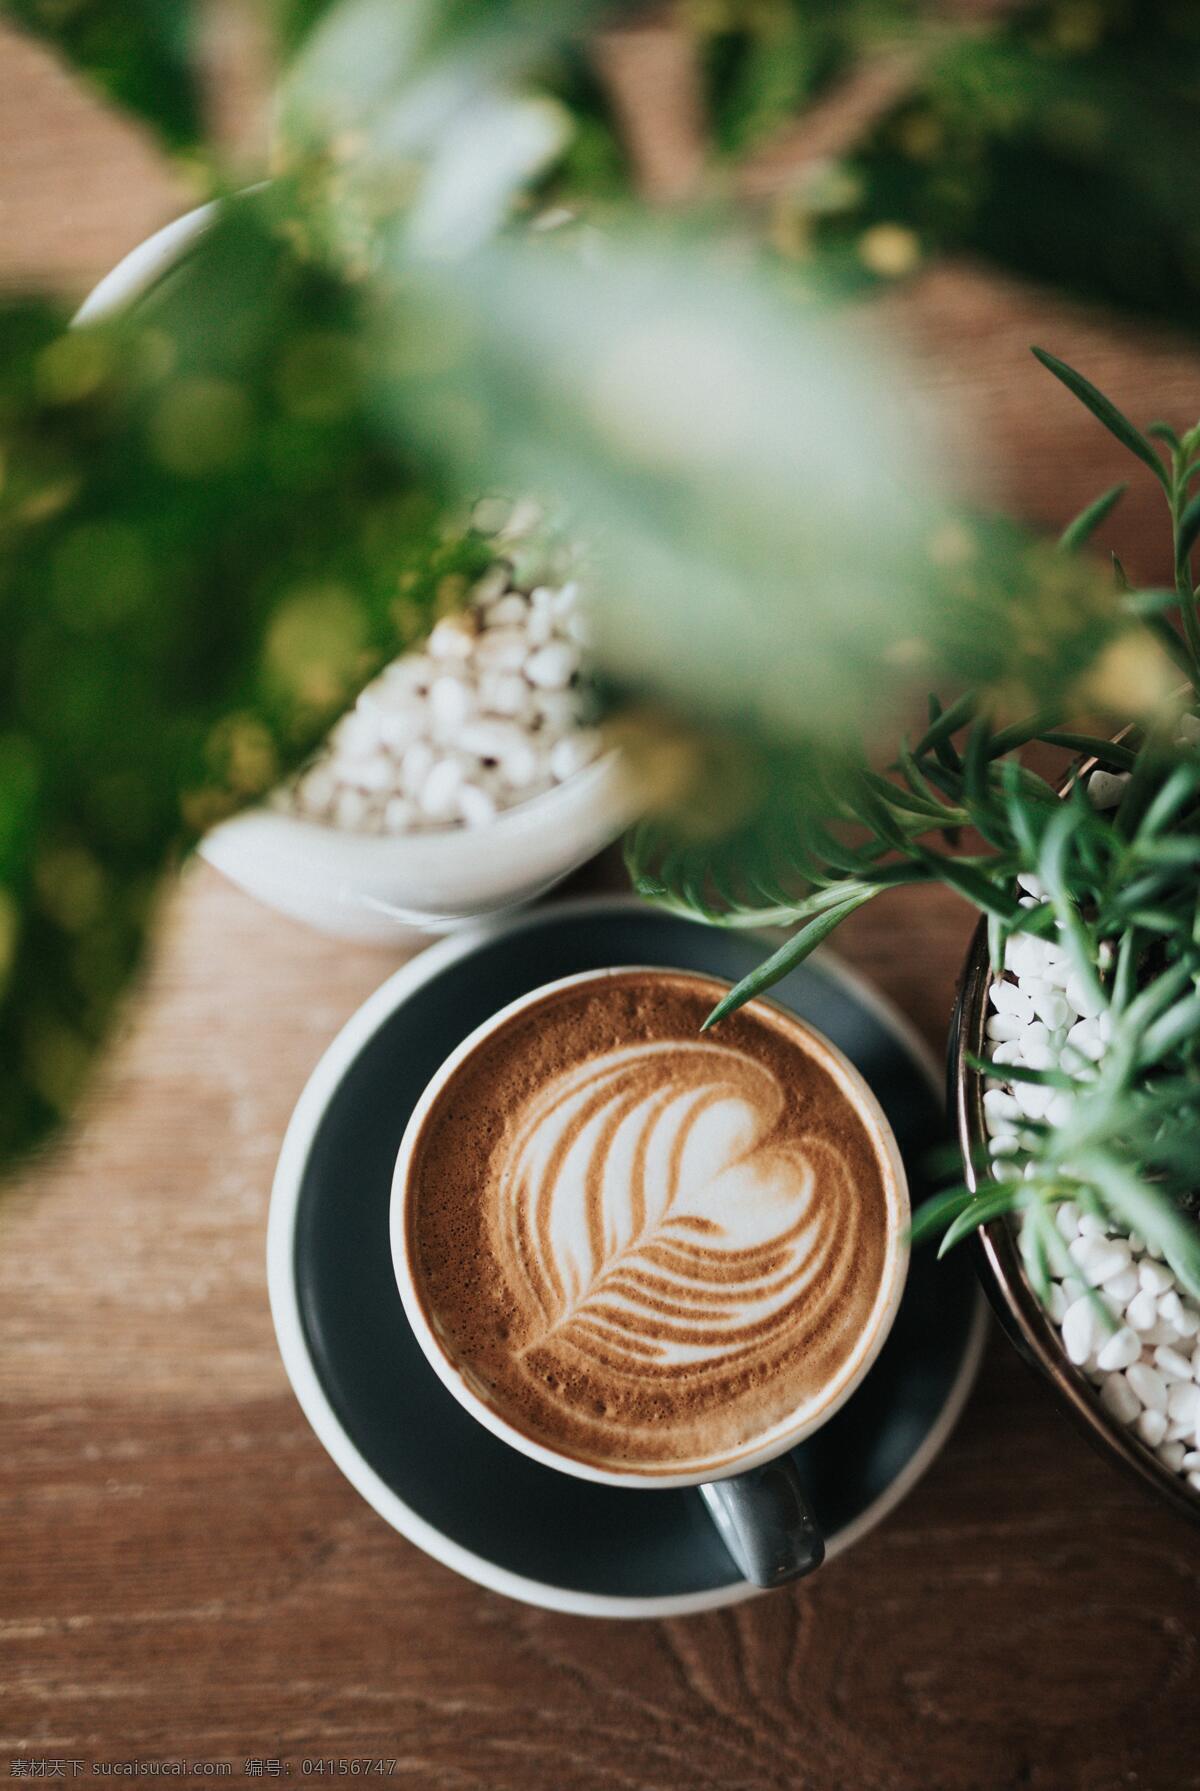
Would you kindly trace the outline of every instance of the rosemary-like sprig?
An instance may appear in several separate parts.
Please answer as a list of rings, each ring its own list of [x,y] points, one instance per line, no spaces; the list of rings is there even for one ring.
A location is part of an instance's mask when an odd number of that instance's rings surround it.
[[[1035,355],[1158,480],[1171,516],[1176,577],[1174,592],[1131,595],[1128,610],[1171,654],[1192,688],[1184,710],[1132,742],[1097,739],[1046,709],[1016,725],[994,728],[981,695],[969,691],[947,706],[931,695],[928,727],[916,742],[903,741],[885,777],[850,750],[796,756],[776,777],[804,778],[803,801],[767,804],[724,842],[681,843],[647,822],[630,836],[626,854],[636,888],[662,905],[726,926],[794,926],[787,942],[733,989],[709,1018],[710,1026],[793,969],[859,907],[898,885],[935,881],[957,890],[986,915],[993,972],[1002,973],[1015,934],[1055,935],[1070,955],[1073,972],[1107,1018],[1108,1045],[1099,1065],[1067,1050],[1057,1071],[1013,1073],[1055,1083],[1057,1124],[1023,1123],[1024,1156],[1018,1172],[998,1163],[977,1187],[950,1187],[917,1212],[913,1236],[942,1232],[942,1250],[1005,1212],[1022,1214],[1021,1247],[1032,1281],[1044,1294],[1065,1263],[1052,1209],[1066,1199],[1146,1238],[1200,1299],[1200,1231],[1193,1219],[1200,1164],[1200,728],[1190,714],[1200,682],[1200,610],[1191,561],[1200,533],[1200,424],[1181,437],[1163,423],[1143,433],[1083,376],[1043,350]],[[1114,812],[1097,812],[1077,778],[1064,795],[1020,762],[1019,751],[1035,741],[1093,757],[1103,769],[1131,775]],[[1076,552],[1113,510],[1125,487],[1113,487],[1085,509],[1059,540],[1063,552]],[[1041,897],[1022,900],[1021,877],[1034,878]],[[967,829],[983,844],[963,849]],[[1178,607],[1182,635],[1168,617]]]

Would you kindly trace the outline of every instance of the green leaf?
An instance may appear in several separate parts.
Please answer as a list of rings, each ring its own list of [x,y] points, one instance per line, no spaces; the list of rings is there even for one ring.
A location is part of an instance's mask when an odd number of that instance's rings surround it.
[[[852,913],[871,899],[878,892],[872,890],[861,893],[811,920],[761,965],[743,979],[720,1001],[706,1020],[702,1030],[707,1032],[729,1014],[773,985],[801,963]]]
[[[1106,738],[1072,731],[1052,730],[1038,736],[1044,743],[1060,747],[1090,757],[1095,757],[1103,766],[1118,771],[1133,770],[1138,757],[1132,749]]]
[[[1059,552],[1074,552],[1084,545],[1109,516],[1128,488],[1127,482],[1122,482],[1111,487],[1082,511],[1064,530],[1058,540]]]
[[[30,31],[42,37],[102,91],[108,99],[150,124],[172,149],[193,148],[204,134],[196,58],[199,12],[192,0],[75,0],[71,5],[55,0],[3,0],[9,14]]]
[[[1158,1062],[1200,1035],[1200,993],[1193,993],[1158,1018],[1144,1033],[1137,1059],[1139,1066],[1147,1066]]]
[[[1184,567],[1200,533],[1200,492],[1188,502],[1179,518],[1176,535],[1176,560],[1179,567]]]
[[[946,745],[953,735],[974,719],[979,701],[977,692],[969,691],[960,696],[949,708],[943,709],[936,699],[931,697],[931,720],[930,725],[912,750],[912,756],[919,760],[930,751]],[[962,768],[956,754],[954,762],[954,769]]]
[[[939,1259],[963,1239],[985,1224],[1015,1209],[1021,1202],[1023,1191],[1020,1183],[1005,1182],[979,1195],[949,1225],[939,1245],[938,1254]]]
[[[1035,346],[1031,352],[1102,424],[1111,434],[1150,468],[1166,490],[1170,491],[1170,478],[1152,445],[1118,408],[1081,374],[1051,353]]]
[[[975,1195],[968,1187],[956,1187],[927,1198],[913,1215],[908,1235],[910,1244],[918,1245],[939,1231],[973,1203]]]

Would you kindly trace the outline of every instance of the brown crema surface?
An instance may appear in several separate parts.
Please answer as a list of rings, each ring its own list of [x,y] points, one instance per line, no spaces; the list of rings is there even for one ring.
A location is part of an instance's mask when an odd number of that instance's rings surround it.
[[[693,973],[635,970],[553,992],[506,1021],[453,1073],[424,1122],[411,1161],[407,1212],[409,1253],[422,1306],[437,1339],[478,1397],[529,1440],[600,1469],[653,1476],[715,1468],[737,1459],[802,1410],[821,1410],[852,1377],[868,1332],[880,1324],[880,1296],[902,1216],[889,1153],[815,1034],[765,1002],[750,1003],[702,1038],[700,1028],[725,986]]]

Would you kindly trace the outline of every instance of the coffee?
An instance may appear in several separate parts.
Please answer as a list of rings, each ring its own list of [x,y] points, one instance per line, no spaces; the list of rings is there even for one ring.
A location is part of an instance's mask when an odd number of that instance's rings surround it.
[[[554,989],[504,1020],[448,1075],[416,1134],[408,1167],[405,1240],[417,1298],[437,1342],[479,1400],[527,1440],[601,1471],[651,1476],[721,1470],[834,1404],[859,1374],[894,1307],[908,1204],[884,1120],[840,1058],[810,1030],[765,1002],[751,1003],[701,1037],[700,1026],[724,989],[691,972],[623,971]]]

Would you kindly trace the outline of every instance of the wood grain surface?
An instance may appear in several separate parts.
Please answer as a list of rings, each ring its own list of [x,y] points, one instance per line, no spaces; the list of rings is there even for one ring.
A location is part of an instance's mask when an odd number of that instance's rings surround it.
[[[272,1164],[292,1105],[320,1050],[395,959],[320,938],[256,906],[201,867],[173,895],[146,984],[73,1137],[0,1202],[0,1775],[41,1760],[92,1762],[228,1761],[231,1783],[258,1777],[247,1762],[386,1758],[394,1784],[462,1791],[547,1791],[810,1788],[814,1791],[1183,1791],[1200,1786],[1200,1550],[1195,1533],[1155,1506],[1069,1430],[1046,1388],[994,1337],[975,1398],[940,1461],[884,1526],[806,1585],[720,1614],[634,1625],[569,1618],[520,1607],[456,1577],[392,1533],[337,1473],[299,1414],[277,1358],[265,1296],[264,1233]],[[1200,406],[1200,366],[1191,351],[969,268],[939,269],[885,301],[887,321],[914,346],[921,384],[959,402],[984,487],[1028,516],[1052,525],[1125,470],[1117,450],[1027,360],[1033,338],[1080,362],[1134,412],[1190,420]],[[0,283],[76,293],[188,196],[141,136],[99,109],[39,51],[0,28]],[[858,915],[842,935],[845,953],[894,997],[940,1050],[970,916],[952,896],[915,891]],[[1138,571],[1154,572],[1163,539],[1145,482],[1118,531]],[[590,880],[620,877],[611,861]]]

